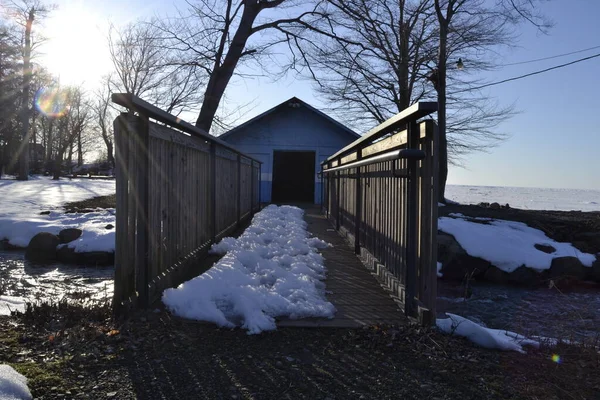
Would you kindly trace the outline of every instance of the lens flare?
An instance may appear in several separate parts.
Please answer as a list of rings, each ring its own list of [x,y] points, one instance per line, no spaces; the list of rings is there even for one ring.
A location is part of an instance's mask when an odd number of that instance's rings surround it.
[[[561,361],[561,357],[557,354],[553,354],[551,358],[553,362],[558,363],[562,362]]]
[[[59,117],[63,115],[68,111],[67,99],[66,92],[53,87],[39,89],[34,100],[36,108],[43,114],[49,117]]]

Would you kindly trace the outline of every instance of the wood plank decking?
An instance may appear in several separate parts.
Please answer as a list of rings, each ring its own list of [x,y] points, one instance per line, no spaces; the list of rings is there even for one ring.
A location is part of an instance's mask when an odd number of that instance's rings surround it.
[[[321,251],[328,271],[326,281],[327,299],[336,306],[337,312],[333,319],[317,319],[283,320],[278,322],[278,326],[313,327],[358,327],[377,324],[405,324],[407,320],[397,304],[389,294],[363,264],[346,241],[335,231],[325,217],[316,207],[305,208],[305,219],[308,224],[308,230],[316,236],[334,246]]]

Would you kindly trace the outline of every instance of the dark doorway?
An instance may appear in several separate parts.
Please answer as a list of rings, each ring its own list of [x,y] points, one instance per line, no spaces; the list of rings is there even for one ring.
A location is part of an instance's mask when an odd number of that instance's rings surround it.
[[[274,151],[273,164],[272,202],[277,203],[304,202],[314,203],[315,179],[315,151]]]

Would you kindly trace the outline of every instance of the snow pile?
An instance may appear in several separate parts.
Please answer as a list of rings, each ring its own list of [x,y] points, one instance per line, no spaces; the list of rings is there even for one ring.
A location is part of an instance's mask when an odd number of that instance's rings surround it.
[[[222,327],[242,326],[251,335],[276,328],[275,318],[286,317],[293,319],[309,317],[322,317],[333,318],[335,307],[325,299],[324,283],[320,281],[325,278],[325,269],[322,256],[316,251],[329,245],[318,238],[309,237],[303,217],[303,211],[296,207],[270,205],[254,216],[251,226],[238,238],[225,238],[211,250],[226,255],[204,274],[182,284],[178,288],[165,290],[162,300],[173,314],[186,318],[213,322]]]
[[[0,240],[7,239],[12,246],[26,247],[33,236],[40,232],[49,232],[55,234],[66,228],[79,228],[83,230],[82,236],[77,240],[67,245],[79,252],[102,251],[114,251],[115,233],[114,229],[108,230],[104,228],[109,224],[115,225],[115,209],[82,214],[83,213],[64,214],[61,208],[66,202],[79,201],[94,197],[115,194],[115,180],[102,180],[78,179],[53,181],[46,177],[34,177],[27,181],[0,180],[0,197],[2,201],[0,208]],[[47,215],[39,215],[43,211],[52,211]]]
[[[25,400],[32,399],[32,396],[27,385],[27,378],[20,374],[8,365],[2,364],[0,367],[0,400]]]
[[[0,298],[0,315],[10,315],[12,311],[25,312],[25,299],[21,297],[10,296],[2,295]]]
[[[442,319],[437,319],[436,324],[439,329],[445,333],[452,334],[467,338],[474,343],[485,348],[516,351],[524,353],[523,346],[532,346],[538,348],[540,344],[538,341],[532,340],[513,332],[502,330],[486,328],[458,315],[447,313],[450,318]]]
[[[451,214],[457,218],[440,217],[438,223],[438,229],[454,236],[457,241],[470,256],[481,258],[488,261],[498,268],[509,273],[524,265],[530,268],[541,270],[549,269],[553,258],[568,256],[577,257],[584,266],[590,267],[595,260],[595,255],[581,252],[569,243],[557,242],[549,238],[541,231],[530,227],[523,223],[503,220],[496,220],[485,218],[469,218],[459,214]],[[534,244],[548,245],[554,247],[556,251],[549,254],[535,248]],[[486,223],[472,222],[478,220]]]

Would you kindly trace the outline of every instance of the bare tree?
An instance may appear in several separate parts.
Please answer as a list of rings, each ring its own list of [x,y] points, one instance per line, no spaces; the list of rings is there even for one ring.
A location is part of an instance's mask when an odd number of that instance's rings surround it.
[[[110,92],[110,77],[105,77],[101,86],[96,92],[92,101],[92,110],[94,119],[100,136],[106,147],[106,160],[113,169],[115,165],[114,152],[114,134],[112,126],[113,115],[111,105]]]
[[[544,32],[552,24],[536,11],[536,0],[501,0],[492,4],[483,0],[434,0],[435,13],[437,18],[439,35],[437,64],[430,78],[437,92],[438,108],[438,125],[440,144],[439,200],[445,202],[445,190],[448,173],[448,154],[449,142],[447,135],[449,131],[447,122],[448,90],[447,64],[450,58],[456,54],[465,54],[469,52],[474,56],[465,59],[474,63],[481,58],[481,53],[500,45],[509,45],[516,39],[514,27],[522,22],[529,22]],[[477,122],[482,125],[482,129],[469,129],[468,132],[488,132],[490,127],[498,124],[503,117],[504,112],[485,113],[484,109],[476,105],[475,109],[485,115],[484,119]],[[454,94],[470,92],[468,87],[454,90]],[[460,143],[455,149],[465,149],[465,143]],[[485,62],[479,61],[480,69],[486,68]],[[455,122],[454,129],[460,129],[461,125]],[[468,118],[463,123],[473,121],[472,117]]]
[[[334,114],[358,129],[382,122],[406,108],[412,103],[426,97],[431,90],[424,78],[429,71],[428,66],[432,58],[431,49],[434,37],[434,23],[430,17],[433,10],[429,1],[390,0],[329,0],[323,12],[329,14],[333,35],[314,34],[311,40],[304,40],[296,50],[306,62],[310,76],[316,83],[317,91],[326,97]]]
[[[20,120],[21,124],[21,142],[18,153],[19,161],[18,180],[27,180],[29,171],[29,142],[31,137],[30,124],[30,119],[32,115],[30,87],[33,71],[31,62],[34,49],[40,44],[40,38],[36,41],[33,36],[34,31],[33,26],[35,20],[47,16],[53,7],[46,5],[40,0],[13,0],[4,5],[6,10],[14,19],[18,25],[22,27],[22,79]]]
[[[212,127],[227,87],[239,67],[246,63],[257,63],[260,75],[264,69],[263,57],[268,57],[269,62],[274,60],[274,50],[280,45],[287,46],[300,38],[305,30],[318,31],[321,24],[328,16],[318,10],[319,0],[304,2],[296,0],[202,0],[195,4],[191,4],[189,9],[171,18],[156,20],[151,23],[162,32],[161,38],[164,48],[170,51],[169,64],[193,69],[202,79],[198,80],[203,88],[197,87],[197,91],[201,94],[202,105],[195,125],[208,132]]]
[[[197,75],[192,67],[172,62],[173,52],[165,43],[161,36],[162,32],[153,24],[141,22],[129,24],[119,29],[111,27],[109,33],[109,47],[114,69],[114,73],[108,77],[108,86],[112,92],[126,92],[145,99],[153,103],[169,112],[178,114],[191,108],[197,107],[200,102],[200,95],[198,91],[199,81]]]

